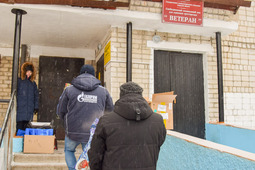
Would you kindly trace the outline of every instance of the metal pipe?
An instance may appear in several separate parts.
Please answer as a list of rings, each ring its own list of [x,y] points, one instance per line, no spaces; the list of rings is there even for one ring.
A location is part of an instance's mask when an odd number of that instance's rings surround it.
[[[216,32],[216,38],[217,54],[217,65],[218,81],[218,95],[219,111],[219,122],[224,122],[224,102],[223,85],[223,81],[222,64],[222,53],[221,38],[221,34],[220,32]]]
[[[0,103],[9,103],[10,100],[8,99],[0,99]]]
[[[21,73],[21,68],[22,64],[26,61],[27,49],[27,45],[23,45],[25,44],[21,45],[21,51],[20,64],[20,71]]]
[[[12,79],[12,87],[11,92],[12,92],[17,89],[18,73],[19,65],[19,61],[20,45],[21,31],[22,15],[27,14],[27,12],[23,10],[14,8],[10,11],[14,14],[16,14],[15,27],[14,43],[13,56]]]
[[[127,24],[127,50],[126,65],[126,82],[131,81],[132,81],[132,23],[130,22],[128,23]]]

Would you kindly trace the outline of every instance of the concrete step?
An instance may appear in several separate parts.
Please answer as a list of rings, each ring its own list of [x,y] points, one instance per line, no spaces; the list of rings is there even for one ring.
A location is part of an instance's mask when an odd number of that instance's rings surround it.
[[[64,145],[64,141],[58,141],[58,150],[54,150],[54,153],[52,154],[30,154],[18,153],[14,153],[13,157],[12,168],[12,169],[17,170],[39,170],[37,169],[44,170],[66,170],[68,169],[66,164],[65,161]],[[76,149],[76,153],[75,155],[77,160],[82,152],[82,148],[80,144]]]
[[[12,170],[68,170],[66,163],[19,163],[13,162],[12,165]]]
[[[65,163],[65,155],[63,154],[27,154],[19,153],[15,153],[13,159],[14,162],[17,163]]]
[[[13,162],[18,163],[35,163],[33,162],[40,163],[65,163],[65,155],[64,153],[60,154],[31,154],[15,153],[13,157]],[[77,159],[78,159],[81,153],[81,152],[76,153],[75,155]]]

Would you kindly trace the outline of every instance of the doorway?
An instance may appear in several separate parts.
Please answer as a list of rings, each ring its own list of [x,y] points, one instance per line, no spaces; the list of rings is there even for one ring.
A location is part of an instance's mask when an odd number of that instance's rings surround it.
[[[71,83],[72,79],[79,75],[80,69],[84,64],[84,59],[76,58],[53,57],[45,56],[40,56],[39,61],[39,110],[37,120],[39,122],[52,122],[56,133],[56,138],[59,140],[63,140],[65,137],[64,125],[62,120],[56,115],[56,110],[59,98],[63,91],[66,83]]]
[[[176,104],[174,104],[173,111],[174,130],[183,133],[201,138],[205,138],[205,114],[204,91],[204,86],[203,63],[203,58],[202,54],[185,53],[177,52],[164,51],[156,50],[154,53],[154,93],[158,93],[172,91],[177,95]]]

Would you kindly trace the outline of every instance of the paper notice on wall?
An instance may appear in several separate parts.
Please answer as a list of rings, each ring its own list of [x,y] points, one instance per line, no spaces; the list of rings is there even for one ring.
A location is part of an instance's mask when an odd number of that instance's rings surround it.
[[[158,104],[158,109],[156,110],[160,111],[164,111],[165,112],[167,108],[167,106],[166,105],[162,105]]]
[[[160,113],[163,118],[164,119],[168,119],[168,113]]]
[[[170,103],[169,104],[169,110],[172,110],[173,109],[172,105],[174,104]]]

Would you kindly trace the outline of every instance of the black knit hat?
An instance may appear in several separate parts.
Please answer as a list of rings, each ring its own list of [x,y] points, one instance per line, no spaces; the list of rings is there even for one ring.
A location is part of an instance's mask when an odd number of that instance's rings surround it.
[[[137,84],[133,82],[129,81],[130,82],[125,83],[120,86],[120,97],[124,96],[124,95],[132,93],[134,94],[138,94],[142,95],[143,89],[142,87],[141,87]]]
[[[30,71],[33,72],[33,66],[31,65],[27,65],[25,69],[26,71]]]
[[[83,65],[80,70],[80,74],[87,73],[91,74],[91,75],[95,76],[95,71],[93,67],[94,66],[88,65]]]

